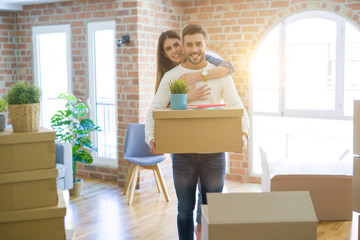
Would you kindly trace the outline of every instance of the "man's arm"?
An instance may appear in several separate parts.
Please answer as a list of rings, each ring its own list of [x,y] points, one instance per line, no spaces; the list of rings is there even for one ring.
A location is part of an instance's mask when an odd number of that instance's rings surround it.
[[[166,108],[170,102],[170,91],[168,85],[168,84],[170,77],[166,72],[165,74],[161,81],[158,89],[156,94],[146,115],[145,130],[145,141],[150,147],[151,149],[151,140],[156,138],[155,137],[154,135],[155,131],[155,122],[153,118],[153,111],[156,109],[162,108]],[[155,150],[155,139],[153,142],[154,152]]]

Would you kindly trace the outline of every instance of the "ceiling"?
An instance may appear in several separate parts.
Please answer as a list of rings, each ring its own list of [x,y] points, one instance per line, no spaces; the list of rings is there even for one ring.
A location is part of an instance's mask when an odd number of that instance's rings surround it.
[[[0,0],[0,11],[21,11],[23,10],[23,6],[28,5],[37,4],[50,3],[54,2],[58,2],[67,1],[65,0]]]

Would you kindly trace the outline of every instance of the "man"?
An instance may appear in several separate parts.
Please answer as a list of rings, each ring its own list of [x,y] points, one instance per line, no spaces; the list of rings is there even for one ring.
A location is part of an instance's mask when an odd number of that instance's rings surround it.
[[[193,153],[191,154],[173,154],[173,171],[174,183],[178,200],[178,214],[177,219],[179,240],[192,240],[194,236],[194,231],[193,214],[196,198],[196,187],[198,178],[200,178],[201,186],[201,192],[203,204],[207,204],[206,192],[222,192],[225,176],[225,153],[201,154]],[[186,58],[186,62],[179,65],[166,73],[162,79],[157,92],[147,114],[145,131],[146,141],[149,145],[153,153],[155,153],[156,143],[154,136],[154,128],[153,109],[166,108],[170,102],[170,92],[168,87],[168,83],[177,79],[184,74],[202,70],[207,71],[215,66],[205,61],[205,51],[208,46],[206,31],[199,25],[191,24],[184,28],[182,36],[182,44]],[[192,104],[213,104],[220,103],[221,99],[229,106],[236,106],[244,108],[236,89],[231,76],[226,77],[210,81],[206,83],[212,89],[206,100],[194,101]],[[243,151],[245,151],[247,144],[247,137],[249,134],[249,120],[246,110],[242,118],[243,130]],[[205,74],[204,81],[199,83],[200,86],[205,84],[206,78],[206,72]]]

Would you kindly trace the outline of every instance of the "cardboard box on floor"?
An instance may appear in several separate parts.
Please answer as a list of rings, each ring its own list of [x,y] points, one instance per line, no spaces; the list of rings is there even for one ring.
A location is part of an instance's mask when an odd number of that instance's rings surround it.
[[[62,193],[59,189],[57,192],[58,203],[54,206],[41,208],[35,208],[23,210],[0,212],[0,227],[1,239],[14,240],[34,239],[39,240],[65,240],[65,230],[64,217],[66,213],[66,205]]]
[[[360,100],[354,100],[354,105],[353,124],[353,150],[355,155],[360,155]]]
[[[295,175],[288,174],[290,175],[276,175],[271,180],[271,191],[309,191],[310,193],[317,218],[322,221],[337,220],[337,221],[344,220],[352,220],[352,176],[340,175],[315,175],[303,174]]]
[[[33,170],[55,168],[56,163],[55,144],[56,135],[55,131],[40,127],[38,132],[27,132],[13,133],[12,128],[7,128],[3,131],[0,131],[0,173],[4,173],[24,171]]]
[[[355,156],[354,159],[353,173],[352,190],[352,210],[357,212],[360,213],[360,156]]]
[[[207,193],[207,199],[208,205],[202,205],[202,240],[247,240],[251,239],[262,240],[317,240],[317,220],[311,200],[308,192],[269,192],[267,193],[229,193],[225,194],[217,193]]]
[[[318,220],[352,220],[352,163],[351,161],[337,161],[327,160],[322,162],[312,161],[308,159],[301,161],[292,161],[292,159],[286,159],[270,162],[267,161],[266,153],[261,150],[262,160],[262,192],[275,191],[309,191]]]
[[[9,211],[23,209],[42,207],[49,206],[57,204],[57,189],[56,185],[57,169],[53,168],[54,169],[47,169],[12,173],[0,174],[0,191],[1,195],[0,200],[0,213],[4,211]]]
[[[243,114],[243,109],[239,108],[225,108],[227,109],[204,110],[180,110],[160,109],[153,112],[155,123],[156,154],[171,153],[204,153],[227,152],[241,152],[242,146],[242,123],[241,119]]]
[[[353,210],[360,213],[360,100],[355,100],[354,103],[353,125],[353,149],[354,153],[353,178],[353,186],[352,184],[353,195],[352,200]],[[360,233],[359,236],[360,238]]]

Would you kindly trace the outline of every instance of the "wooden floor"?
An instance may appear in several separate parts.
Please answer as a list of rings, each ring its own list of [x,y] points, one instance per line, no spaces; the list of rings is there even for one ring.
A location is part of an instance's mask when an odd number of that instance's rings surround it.
[[[69,228],[75,226],[77,240],[177,240],[176,218],[177,208],[177,202],[172,180],[167,178],[166,182],[172,202],[166,202],[163,195],[157,192],[156,186],[146,189],[136,191],[134,197],[134,201],[132,205],[127,205],[127,198],[122,193],[123,189],[118,186],[113,182],[107,182],[91,179],[84,179],[83,191],[82,196],[69,199],[68,191],[64,191],[65,198],[67,203],[67,213],[65,219],[65,225]],[[318,225],[318,240],[358,240],[357,228],[358,220],[358,214],[353,213],[353,221],[332,221],[320,222]],[[236,182],[226,181],[225,185],[224,192],[260,192],[261,187],[257,184],[243,184]]]

